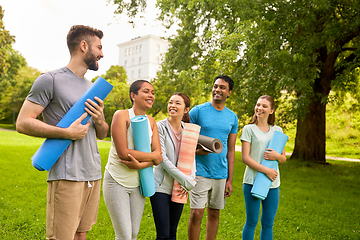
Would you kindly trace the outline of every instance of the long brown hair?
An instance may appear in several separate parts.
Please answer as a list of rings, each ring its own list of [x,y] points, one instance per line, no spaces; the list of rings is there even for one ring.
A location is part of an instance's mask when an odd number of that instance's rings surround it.
[[[271,96],[267,95],[263,95],[258,98],[258,100],[260,99],[264,99],[270,102],[271,111],[272,110],[274,110],[273,113],[268,116],[268,124],[274,126],[275,124],[275,104],[274,100]],[[253,116],[252,121],[251,119],[250,124],[255,124],[257,123],[257,119],[256,112]]]
[[[174,93],[173,96],[176,95],[177,95],[183,98],[185,105],[185,109],[188,108],[190,108],[191,102],[190,98],[185,94],[181,92],[176,92],[178,93]],[[190,123],[190,117],[188,112],[183,115],[182,121],[186,123]]]

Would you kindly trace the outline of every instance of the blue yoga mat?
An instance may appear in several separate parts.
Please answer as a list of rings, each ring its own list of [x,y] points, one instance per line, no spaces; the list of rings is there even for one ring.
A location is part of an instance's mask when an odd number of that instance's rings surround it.
[[[272,182],[264,173],[258,172],[253,185],[251,192],[253,196],[263,200],[267,197]],[[273,135],[267,148],[275,150],[276,152],[281,154],[283,150],[288,139],[288,136],[278,131],[274,131]],[[278,163],[275,159],[274,161],[268,160],[263,159],[262,164],[264,166],[277,170],[278,168]]]
[[[103,101],[113,88],[113,86],[100,76],[90,87],[71,108],[60,121],[56,126],[64,128],[68,127],[85,112],[85,102],[90,99],[96,102],[94,99],[95,95]],[[70,144],[73,141],[69,139],[46,139],[31,159],[34,167],[40,171],[49,170],[59,158]],[[91,116],[89,115],[81,122],[84,126],[86,124]]]
[[[133,137],[135,150],[150,153],[151,149],[149,133],[149,128],[148,119],[145,115],[140,115],[134,117],[130,119],[133,133]],[[155,192],[155,184],[153,170],[152,166],[147,168],[141,169],[139,170],[140,178],[140,188],[141,194],[147,197],[151,197]]]

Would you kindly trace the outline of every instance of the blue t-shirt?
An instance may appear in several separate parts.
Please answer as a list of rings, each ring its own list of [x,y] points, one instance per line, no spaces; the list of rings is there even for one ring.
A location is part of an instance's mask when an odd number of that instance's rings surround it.
[[[206,136],[219,139],[223,144],[223,150],[220,154],[210,153],[207,155],[196,155],[196,175],[212,179],[226,179],[228,176],[227,145],[229,134],[236,134],[238,126],[238,119],[235,113],[226,107],[221,112],[212,106],[211,101],[203,104],[195,106],[190,112],[191,123],[201,126],[200,134]]]

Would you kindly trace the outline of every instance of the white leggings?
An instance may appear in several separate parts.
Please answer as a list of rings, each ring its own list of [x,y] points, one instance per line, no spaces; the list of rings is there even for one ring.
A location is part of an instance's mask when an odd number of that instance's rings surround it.
[[[115,232],[115,240],[129,240],[136,239],[139,231],[141,219],[143,212],[145,200],[144,196],[140,194],[140,187],[132,188],[127,188],[117,183],[105,169],[103,184],[103,194],[106,205],[110,215]]]

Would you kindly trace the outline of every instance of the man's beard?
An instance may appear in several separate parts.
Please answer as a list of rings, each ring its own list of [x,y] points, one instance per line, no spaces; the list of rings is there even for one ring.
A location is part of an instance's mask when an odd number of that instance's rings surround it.
[[[98,67],[97,63],[97,59],[93,53],[91,52],[87,52],[85,56],[84,62],[87,64],[88,68],[88,69],[92,70],[97,71],[99,67]]]

